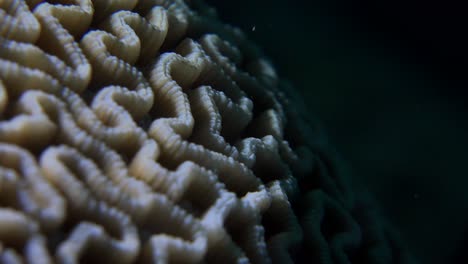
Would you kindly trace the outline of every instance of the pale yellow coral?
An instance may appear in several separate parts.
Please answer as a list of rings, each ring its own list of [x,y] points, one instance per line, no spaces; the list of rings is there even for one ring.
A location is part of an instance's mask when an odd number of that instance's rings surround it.
[[[350,216],[342,212],[346,230],[341,236],[330,238],[331,250],[320,234],[320,222],[326,210],[350,210],[354,203],[340,175],[314,176],[314,169],[324,170],[324,164],[310,154],[317,145],[303,133],[301,116],[294,110],[294,103],[279,90],[280,82],[273,68],[239,30],[219,23],[214,12],[198,1],[162,0],[118,1],[64,0],[57,3],[32,0],[2,0],[0,8],[0,260],[15,263],[73,263],[84,262],[131,263],[135,262],[166,263],[178,262],[191,263],[286,263],[299,260],[307,251],[307,247],[318,242],[320,260],[336,255],[340,261],[346,258],[345,249],[359,247],[360,236]],[[314,188],[322,188],[344,205],[336,204],[324,194],[309,194],[304,203],[318,212],[304,213],[297,196]]]

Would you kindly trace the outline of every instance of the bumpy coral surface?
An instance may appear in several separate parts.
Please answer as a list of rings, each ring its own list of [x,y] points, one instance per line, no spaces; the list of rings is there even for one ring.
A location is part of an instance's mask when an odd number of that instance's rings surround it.
[[[284,263],[293,262],[316,263],[403,263],[409,260],[394,234],[366,202],[355,197],[321,135],[304,116],[305,110],[278,78],[270,65],[240,31],[219,22],[214,11],[200,1],[162,0],[74,0],[52,1],[30,0],[0,0],[0,262],[13,263],[128,263],[139,262],[162,263]]]

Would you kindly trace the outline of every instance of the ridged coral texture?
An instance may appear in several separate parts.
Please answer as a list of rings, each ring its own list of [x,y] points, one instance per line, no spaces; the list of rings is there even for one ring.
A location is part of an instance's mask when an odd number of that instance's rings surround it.
[[[318,263],[406,263],[408,257],[395,234],[365,200],[357,199],[320,132],[308,118],[305,109],[257,48],[237,29],[220,23],[216,12],[201,1],[163,0],[72,0],[52,1],[30,0],[0,0],[0,263],[7,263]]]

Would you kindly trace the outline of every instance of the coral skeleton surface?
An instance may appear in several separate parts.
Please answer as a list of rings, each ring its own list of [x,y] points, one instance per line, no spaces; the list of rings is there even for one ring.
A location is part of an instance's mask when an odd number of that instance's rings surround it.
[[[288,86],[277,77],[273,68],[260,52],[238,29],[222,24],[214,11],[203,2],[194,0],[69,0],[53,1],[31,0],[0,0],[0,263],[294,263],[409,263],[409,257],[396,235],[373,208],[371,203],[353,192],[336,157],[324,141],[321,131],[306,116],[306,110]]]

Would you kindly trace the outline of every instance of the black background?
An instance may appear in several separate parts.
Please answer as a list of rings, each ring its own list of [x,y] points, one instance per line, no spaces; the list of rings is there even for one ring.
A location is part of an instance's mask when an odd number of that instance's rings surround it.
[[[220,1],[206,1],[216,7],[221,20],[240,27],[260,46],[274,63],[280,75],[290,80],[303,95],[311,112],[321,120],[335,146],[341,153],[352,170],[354,180],[364,184],[372,191],[380,202],[387,216],[401,232],[409,247],[421,263],[468,263],[463,238],[468,235],[468,169],[467,106],[466,102],[468,85],[468,48],[465,10],[461,3],[446,1],[432,2],[420,1],[342,1],[254,0]]]

